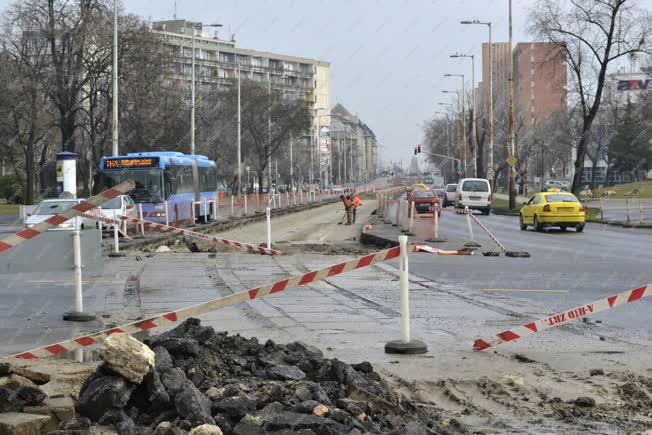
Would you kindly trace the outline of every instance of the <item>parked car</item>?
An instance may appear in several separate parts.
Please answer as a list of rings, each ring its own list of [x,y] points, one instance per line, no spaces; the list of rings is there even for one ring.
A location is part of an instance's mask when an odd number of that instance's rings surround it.
[[[457,186],[455,202],[455,208],[462,208],[467,207],[474,210],[479,210],[486,215],[490,214],[490,208],[492,200],[492,195],[490,182],[486,179],[474,178],[467,178],[460,180]]]
[[[549,180],[544,183],[544,186],[542,190],[543,192],[547,191],[550,189],[558,189],[562,191],[569,191],[570,189],[570,182],[565,181]]]
[[[443,199],[443,207],[454,204],[457,190],[457,184],[447,184],[445,188],[445,191]]]
[[[25,220],[25,227],[30,228],[46,220],[51,217],[64,211],[84,201],[84,199],[78,198],[76,199],[53,199],[43,200]],[[50,230],[61,230],[86,229],[99,228],[99,224],[95,221],[87,218],[77,217],[68,220],[62,223],[58,224],[56,228]]]
[[[414,205],[414,209],[416,213],[432,213],[437,212],[439,217],[441,214],[441,210],[440,201],[438,196],[434,190],[426,189],[417,189],[410,192],[410,197]]]
[[[100,211],[101,215],[106,218],[112,219],[116,216],[120,216],[120,215],[138,218],[138,211],[136,205],[133,200],[129,195],[120,195],[101,205]],[[102,229],[107,230],[112,228],[110,224],[102,223]]]

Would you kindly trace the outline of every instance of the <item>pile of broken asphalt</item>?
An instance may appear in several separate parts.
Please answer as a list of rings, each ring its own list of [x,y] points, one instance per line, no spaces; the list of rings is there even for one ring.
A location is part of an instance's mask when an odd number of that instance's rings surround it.
[[[301,342],[280,345],[270,340],[261,344],[255,337],[250,339],[203,327],[198,319],[189,319],[174,329],[146,339],[143,344],[124,334],[111,335],[99,353],[104,362],[84,381],[76,407],[76,417],[61,424],[62,429],[88,429],[89,425],[112,425],[119,434],[182,434],[188,431],[192,434],[219,433],[240,435],[276,433],[309,435],[313,434],[408,433],[456,433],[465,431],[455,420],[444,420],[430,407],[423,407],[404,398],[390,387],[368,362],[350,365],[335,359],[326,359],[320,350]]]

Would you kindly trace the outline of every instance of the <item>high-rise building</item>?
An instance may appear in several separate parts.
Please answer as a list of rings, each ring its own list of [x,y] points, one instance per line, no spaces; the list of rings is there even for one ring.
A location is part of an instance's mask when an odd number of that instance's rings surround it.
[[[494,113],[507,113],[508,103],[508,98],[509,58],[510,52],[509,47],[509,43],[497,42],[499,43],[492,43],[493,51],[493,89]],[[482,43],[482,81],[480,87],[481,104],[479,106],[484,113],[488,113],[489,103],[489,85],[490,75],[489,50],[490,48],[488,43]]]
[[[534,125],[544,120],[553,113],[566,109],[567,64],[562,47],[555,43],[539,42],[517,43],[514,52],[514,67],[515,109],[517,128],[522,127],[526,128]]]
[[[194,36],[195,56],[195,79],[198,92],[206,91],[228,85],[236,78],[239,68],[242,79],[257,81],[283,91],[289,97],[302,98],[311,104],[313,117],[311,134],[305,138],[306,146],[312,145],[316,152],[319,139],[320,126],[330,126],[330,63],[325,61],[247,49],[236,47],[235,37],[228,40],[211,37],[203,31],[202,23],[181,20],[155,21],[152,26],[152,31],[161,35],[172,54],[175,64],[172,79],[181,87],[189,84],[192,72],[192,45]]]

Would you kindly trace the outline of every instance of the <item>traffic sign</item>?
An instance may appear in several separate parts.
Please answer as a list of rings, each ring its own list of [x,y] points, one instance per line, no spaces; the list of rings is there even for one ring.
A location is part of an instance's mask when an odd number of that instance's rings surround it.
[[[512,167],[515,165],[516,161],[515,157],[511,155],[506,159],[507,164]]]

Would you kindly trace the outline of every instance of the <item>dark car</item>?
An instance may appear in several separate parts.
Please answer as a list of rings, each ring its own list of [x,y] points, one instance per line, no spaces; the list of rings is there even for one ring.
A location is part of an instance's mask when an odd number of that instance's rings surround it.
[[[439,217],[441,215],[441,211],[440,200],[436,192],[432,190],[414,190],[411,194],[411,198],[414,204],[414,208],[417,213],[433,213],[436,209]]]

